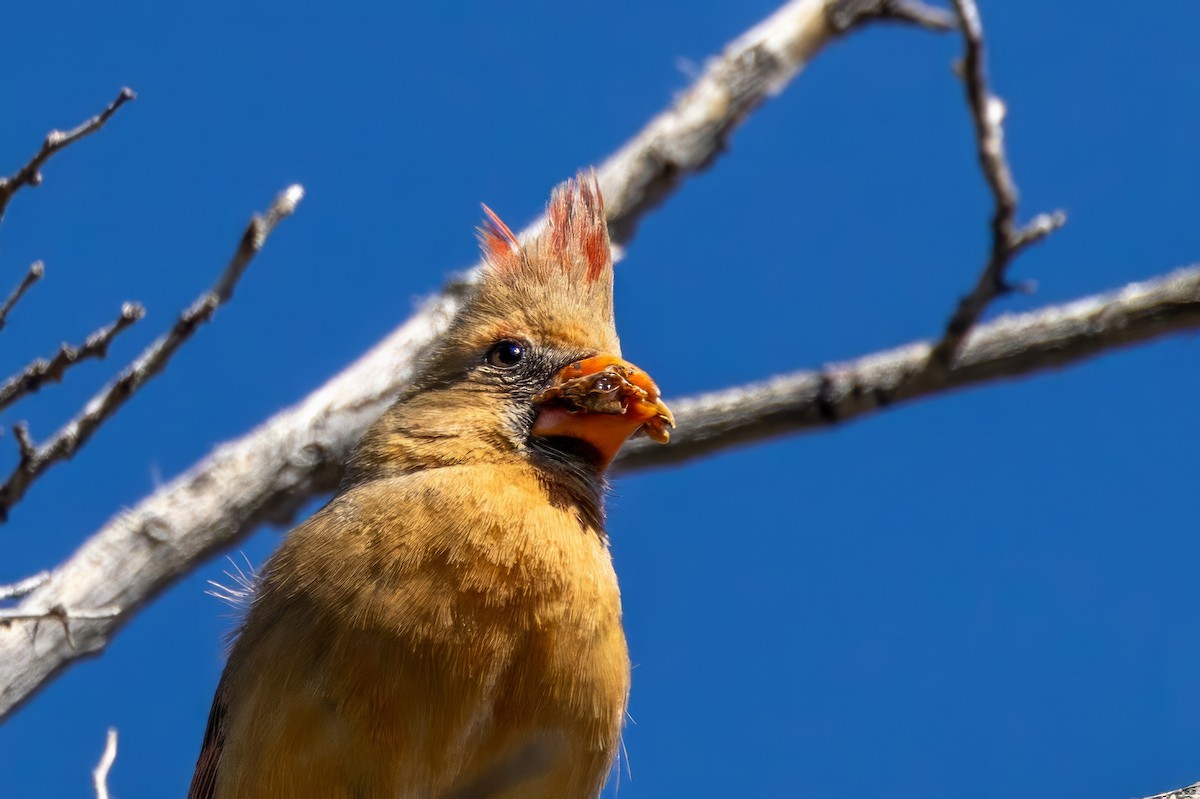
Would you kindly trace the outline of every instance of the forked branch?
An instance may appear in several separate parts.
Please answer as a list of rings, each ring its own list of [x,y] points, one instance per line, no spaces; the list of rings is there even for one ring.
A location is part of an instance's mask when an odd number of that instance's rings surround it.
[[[213,314],[218,307],[231,298],[236,284],[279,221],[292,214],[303,195],[302,187],[294,184],[279,195],[265,215],[252,217],[231,260],[211,289],[201,295],[181,314],[170,330],[158,338],[112,381],[88,402],[80,412],[42,445],[34,446],[25,427],[13,427],[20,449],[20,461],[0,487],[0,519],[5,519],[14,505],[22,499],[31,484],[55,463],[68,459],[147,382],[165,368],[173,355]]]
[[[1008,282],[1007,271],[1014,258],[1025,248],[1037,242],[1065,224],[1067,216],[1061,211],[1039,215],[1026,225],[1019,228],[1016,222],[1018,191],[1005,151],[1003,122],[1006,111],[1003,101],[992,93],[987,80],[984,36],[979,12],[973,0],[953,0],[965,46],[960,70],[975,135],[980,167],[993,199],[994,207],[991,223],[991,243],[989,257],[973,289],[960,300],[940,339],[934,347],[930,367],[945,369],[954,361],[968,332],[977,322],[992,300],[1017,288]]]

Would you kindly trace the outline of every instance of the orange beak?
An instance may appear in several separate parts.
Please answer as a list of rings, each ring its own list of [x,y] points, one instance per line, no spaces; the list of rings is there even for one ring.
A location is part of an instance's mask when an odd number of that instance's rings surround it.
[[[600,355],[575,362],[562,369],[551,386],[533,398],[540,410],[532,429],[532,435],[543,437],[569,437],[584,441],[598,452],[603,467],[608,465],[628,438],[639,430],[655,440],[664,443],[669,440],[669,427],[674,427],[673,414],[661,399],[659,389],[644,371],[622,359],[608,355]]]

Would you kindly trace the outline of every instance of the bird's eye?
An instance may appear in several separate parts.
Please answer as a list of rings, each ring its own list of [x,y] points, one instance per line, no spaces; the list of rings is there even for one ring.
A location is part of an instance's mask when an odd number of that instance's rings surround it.
[[[487,361],[490,365],[502,368],[511,368],[517,365],[525,355],[525,348],[522,343],[514,340],[503,340],[493,345],[487,355]]]

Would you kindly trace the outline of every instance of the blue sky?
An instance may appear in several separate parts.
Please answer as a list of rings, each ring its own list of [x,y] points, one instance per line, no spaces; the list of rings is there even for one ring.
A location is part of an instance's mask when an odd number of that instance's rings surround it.
[[[622,798],[888,794],[901,797],[954,797],[1142,796],[1200,779],[1200,642],[1196,630],[1197,341],[1183,336],[1040,377],[944,396],[817,435],[796,437],[618,481],[609,519],[635,669]],[[4,373],[108,321],[127,298],[147,304],[149,317],[113,347],[110,363],[88,365],[7,416],[46,436],[220,272],[248,216],[293,181],[309,193],[246,276],[233,302],[75,459],[38,484],[2,531],[1,583],[53,566],[105,520],[211,450],[312,390],[403,319],[451,271],[473,263],[480,201],[517,226],[533,218],[556,182],[611,152],[688,83],[688,71],[774,7],[773,2],[443,3],[96,3],[64,2],[8,4],[0,12],[7,66],[0,76],[0,173],[15,171],[50,128],[74,125],[129,84],[140,97],[101,133],[62,154],[45,171],[45,185],[16,197],[0,231],[0,288],[15,283],[33,258],[45,259],[48,275],[11,317],[0,353]],[[731,152],[644,222],[617,274],[617,314],[625,352],[675,397],[847,358],[935,334],[983,262],[989,209],[952,63],[958,40],[889,27],[835,45],[733,137]],[[984,1],[995,87],[1009,103],[1008,140],[1026,215],[1064,207],[1069,227],[1019,261],[1013,276],[1038,280],[1038,295],[1004,300],[996,310],[1022,310],[1122,285],[1200,257],[1196,205],[1200,5],[1101,2]],[[226,567],[219,558],[199,569],[131,623],[100,658],[74,667],[0,728],[0,797],[84,796],[108,725],[122,734],[111,786],[119,799],[183,795],[218,675],[228,611],[203,591]],[[265,530],[238,548],[255,564],[271,551],[282,531]]]

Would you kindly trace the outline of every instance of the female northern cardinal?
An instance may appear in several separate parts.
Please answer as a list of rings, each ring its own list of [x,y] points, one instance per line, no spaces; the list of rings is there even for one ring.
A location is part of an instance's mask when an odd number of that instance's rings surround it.
[[[489,210],[480,234],[486,265],[475,291],[400,398],[367,433],[350,462],[340,491],[322,510],[292,532],[265,569],[216,693],[189,798],[464,799],[479,797],[581,798],[598,796],[617,753],[631,671],[622,627],[619,593],[603,525],[604,471],[626,438],[639,429],[663,442],[674,419],[646,374],[620,358],[612,307],[612,261],[602,201],[594,172],[554,190],[544,231],[523,243]]]

